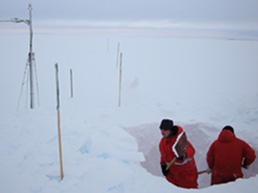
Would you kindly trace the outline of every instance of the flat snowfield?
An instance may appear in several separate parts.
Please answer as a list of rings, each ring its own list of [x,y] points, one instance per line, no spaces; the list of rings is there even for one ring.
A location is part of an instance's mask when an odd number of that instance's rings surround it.
[[[206,154],[210,145],[217,137],[221,129],[226,125],[232,125],[235,129],[236,136],[246,141],[258,153],[258,53],[258,42],[221,39],[176,38],[168,37],[107,36],[83,34],[34,34],[33,49],[35,53],[34,84],[34,97],[35,107],[32,111],[29,107],[30,101],[29,68],[26,64],[28,55],[28,34],[1,34],[0,35],[0,87],[1,93],[0,108],[0,193],[72,193],[101,193],[160,193],[182,192],[219,193],[257,193],[258,185],[258,160],[247,170],[243,170],[244,178],[231,183],[209,187],[210,175],[206,174],[200,175],[198,180],[199,190],[188,190],[176,187],[166,181],[160,172],[158,145],[160,139],[159,124],[163,118],[171,118],[175,123],[183,127],[196,150],[195,159],[199,170],[207,169]],[[56,77],[55,66],[57,62],[59,67],[60,107],[60,122],[64,179],[60,182],[60,166],[58,142],[57,115]],[[72,75],[73,97],[71,97],[71,69]],[[122,60],[118,56],[122,55]]]

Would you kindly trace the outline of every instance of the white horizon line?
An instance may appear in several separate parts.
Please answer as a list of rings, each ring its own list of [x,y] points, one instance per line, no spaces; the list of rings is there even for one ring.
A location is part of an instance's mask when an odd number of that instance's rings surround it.
[[[247,28],[247,26],[251,26],[251,23],[244,23],[245,28],[241,27],[241,23],[233,24],[229,25],[225,23],[204,23],[182,22],[176,22],[169,20],[151,20],[129,21],[104,21],[96,20],[98,21],[88,20],[61,20],[49,21],[43,20],[45,21],[39,21],[33,22],[33,32],[36,33],[48,34],[55,33],[74,33],[97,34],[107,35],[144,36],[151,36],[180,37],[188,37],[211,38],[228,39],[251,40],[258,41],[258,27],[256,26],[251,27]],[[9,25],[0,26],[0,34],[13,33],[28,33],[28,27],[24,25],[20,25],[8,24]]]
[[[192,38],[197,38],[216,39],[239,40],[258,41],[258,35],[253,35],[245,34],[230,32],[217,31],[207,30],[180,30],[162,29],[164,30],[158,29],[146,29],[124,28],[37,28],[33,30],[34,35],[35,34],[78,34],[93,35],[116,36],[134,36],[157,37]],[[2,29],[2,31],[0,27],[0,34],[28,34],[28,29]]]
[[[226,30],[237,30],[241,29],[245,30],[258,31],[258,23],[254,22],[205,22],[183,21],[176,21],[165,19],[161,20],[39,20],[38,25],[51,27],[55,26],[64,27],[106,27],[113,28],[111,27],[120,28],[144,28],[167,29],[210,29],[210,30],[214,29],[219,30],[217,29]]]

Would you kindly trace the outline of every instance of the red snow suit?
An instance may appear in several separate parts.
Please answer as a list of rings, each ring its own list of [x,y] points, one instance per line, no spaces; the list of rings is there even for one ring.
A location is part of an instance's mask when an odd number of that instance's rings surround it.
[[[176,160],[176,162],[169,168],[169,172],[167,176],[166,177],[167,180],[177,186],[184,188],[196,188],[198,187],[197,180],[198,175],[197,174],[197,170],[194,158],[195,150],[191,143],[188,140],[188,146],[186,150],[186,157],[182,160]],[[183,130],[180,126],[176,126],[178,127],[178,132],[176,136],[165,138],[164,136],[161,140],[159,145],[159,149],[161,154],[161,157],[160,164],[165,163],[169,163],[175,156],[174,151],[173,153],[172,148],[179,134],[183,132]]]
[[[243,177],[243,174],[241,170],[241,166],[244,165],[248,166],[254,161],[256,157],[254,151],[247,143],[242,140],[238,139],[231,131],[227,130],[222,130],[217,140],[213,142],[209,149],[207,153],[207,161],[208,165],[212,170],[211,185],[215,184],[226,183],[231,181],[235,181],[238,177],[239,178]]]

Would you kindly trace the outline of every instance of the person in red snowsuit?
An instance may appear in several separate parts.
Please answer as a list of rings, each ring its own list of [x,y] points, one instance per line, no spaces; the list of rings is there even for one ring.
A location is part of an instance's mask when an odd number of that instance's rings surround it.
[[[168,119],[163,119],[160,126],[161,133],[163,137],[159,144],[159,148],[161,155],[160,163],[163,175],[166,176],[166,179],[173,184],[179,187],[186,188],[198,188],[197,178],[198,178],[197,170],[194,157],[195,150],[191,143],[188,140],[188,146],[186,149],[185,155],[181,157],[177,157],[177,158],[174,164],[170,166],[169,170],[165,170],[168,164],[176,155],[172,150],[172,148],[178,137],[183,131],[182,127],[173,125],[173,121]]]
[[[211,181],[211,185],[225,183],[232,181],[234,181],[239,178],[243,178],[243,174],[241,170],[241,167],[247,168],[255,160],[256,156],[254,151],[247,143],[242,140],[237,138],[234,133],[234,129],[230,126],[225,126],[222,130],[219,135],[217,140],[212,143],[207,153],[207,163],[212,172]]]

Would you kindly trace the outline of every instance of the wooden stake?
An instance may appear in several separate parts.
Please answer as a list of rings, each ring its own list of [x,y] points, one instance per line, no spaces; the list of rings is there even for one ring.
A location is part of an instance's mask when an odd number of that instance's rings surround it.
[[[60,110],[59,89],[58,72],[58,65],[56,62],[55,66],[56,70],[56,79],[57,101],[57,110],[58,126],[58,134],[59,148],[59,152],[60,168],[60,179],[63,180],[64,175],[63,171],[62,154],[61,137],[60,120]]]
[[[58,119],[58,131],[59,147],[59,152],[60,168],[60,180],[63,180],[64,174],[63,175],[63,170],[62,155],[62,149],[61,140],[61,136],[60,121],[60,112],[58,109],[57,113]]]

